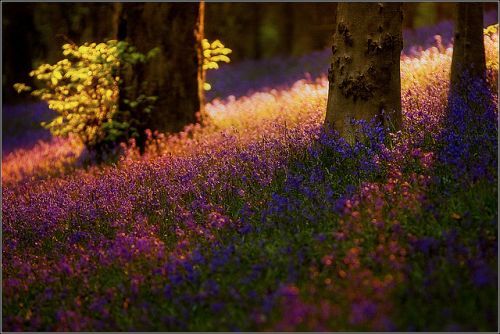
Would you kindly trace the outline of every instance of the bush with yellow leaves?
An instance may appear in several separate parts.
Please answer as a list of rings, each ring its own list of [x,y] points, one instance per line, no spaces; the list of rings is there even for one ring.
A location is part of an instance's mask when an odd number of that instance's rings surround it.
[[[203,57],[203,70],[218,69],[219,67],[218,63],[221,62],[229,63],[230,59],[227,55],[232,52],[232,50],[224,46],[220,40],[216,40],[211,43],[206,39],[202,39]],[[204,85],[204,89],[207,91],[211,89],[211,85],[205,81]]]
[[[135,122],[130,117],[130,113],[118,110],[118,103],[121,66],[131,66],[146,62],[156,54],[157,49],[152,50],[146,54],[139,53],[134,47],[123,41],[110,40],[104,43],[86,43],[80,46],[73,44],[66,44],[62,46],[62,53],[66,58],[53,65],[43,64],[29,74],[41,83],[41,88],[32,90],[32,88],[22,83],[18,83],[13,86],[18,92],[31,91],[32,95],[48,103],[49,108],[58,114],[52,121],[41,124],[55,136],[65,137],[71,134],[77,135],[89,150],[102,154],[105,149],[113,147],[120,140],[134,136],[133,129],[130,125]],[[147,97],[149,103],[154,103],[155,97]],[[136,101],[128,101],[132,104]]]

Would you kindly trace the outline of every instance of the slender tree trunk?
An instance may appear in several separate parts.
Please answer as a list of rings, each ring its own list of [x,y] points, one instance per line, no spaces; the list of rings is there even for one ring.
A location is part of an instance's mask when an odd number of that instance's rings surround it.
[[[402,33],[402,16],[401,3],[340,3],[337,8],[337,25],[333,40],[332,52],[333,54],[331,66],[329,70],[329,90],[326,119],[325,123],[327,127],[332,127],[349,142],[353,144],[355,129],[351,122],[352,118],[359,120],[370,120],[375,119],[386,128],[399,129],[402,123],[401,106],[400,55],[403,46]]]
[[[125,99],[133,101],[141,94],[158,97],[154,109],[144,121],[139,131],[143,131],[146,128],[168,132],[181,130],[185,125],[196,121],[196,114],[200,109],[200,91],[198,86],[200,65],[199,52],[200,42],[199,19],[200,5],[196,3],[123,3],[120,18],[118,38],[127,41],[141,52],[145,53],[156,47],[160,48],[159,54],[145,65],[121,73],[123,81],[120,93],[121,107]],[[139,115],[144,118],[143,113],[138,111]],[[140,146],[144,143],[139,142]]]
[[[261,9],[264,4],[257,3],[253,3],[253,22],[254,40],[253,38],[254,44],[254,59],[259,59],[262,57],[261,42],[260,26],[261,24]]]
[[[295,19],[294,6],[297,4],[287,2],[281,4],[283,7],[283,17],[284,25],[283,29],[284,49],[284,55],[288,56],[292,55],[295,42],[295,34],[294,27]]]
[[[454,42],[452,61],[451,74],[451,91],[454,92],[461,86],[465,78],[464,75],[467,75],[467,79],[481,80],[486,81],[486,68],[483,29],[483,7],[481,3],[457,3],[456,8]]]
[[[203,61],[204,59],[202,43],[205,35],[204,31],[205,13],[205,0],[200,0],[198,15],[198,19],[195,31],[197,55],[198,63],[198,78],[198,87],[199,109],[199,116],[201,121],[204,121],[206,119],[205,110],[205,101],[204,84],[206,80],[206,70],[203,69]]]

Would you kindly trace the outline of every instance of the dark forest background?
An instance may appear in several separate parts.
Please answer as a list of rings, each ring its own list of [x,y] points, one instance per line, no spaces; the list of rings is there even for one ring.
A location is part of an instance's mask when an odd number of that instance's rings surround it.
[[[5,3],[3,7],[3,64],[2,86],[4,103],[16,103],[21,97],[13,90],[12,85],[17,82],[31,83],[28,73],[35,67],[43,63],[53,63],[61,58],[61,46],[69,41],[79,44],[86,42],[98,42],[116,38],[118,16],[114,3]],[[331,42],[337,4],[333,3],[207,3],[205,9],[205,36],[210,40],[220,39],[225,45],[233,50],[231,56],[232,62],[248,59],[258,59],[276,56],[299,56],[315,50],[321,50],[327,47]],[[452,3],[405,3],[403,29],[411,29],[433,24],[442,20],[452,19]],[[485,4],[485,10],[495,9],[496,3]]]

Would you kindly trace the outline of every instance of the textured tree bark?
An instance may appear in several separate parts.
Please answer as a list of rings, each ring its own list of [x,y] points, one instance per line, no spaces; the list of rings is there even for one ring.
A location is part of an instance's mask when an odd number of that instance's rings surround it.
[[[483,29],[483,5],[480,3],[458,3],[456,7],[455,26],[454,41],[451,74],[451,91],[454,92],[461,86],[464,78],[464,74],[467,73],[469,79],[481,80],[486,81],[486,68]]]
[[[125,40],[137,48],[140,52],[145,53],[156,47],[160,48],[159,54],[145,65],[139,66],[133,70],[125,71],[121,74],[123,80],[120,95],[121,103],[126,99],[133,101],[141,94],[158,97],[154,109],[140,127],[166,132],[179,131],[185,125],[196,121],[196,114],[200,109],[200,92],[198,83],[200,66],[199,51],[200,46],[198,24],[200,7],[198,3],[122,3],[118,39]]]
[[[334,34],[332,50],[333,57],[329,71],[329,90],[325,126],[334,129],[349,142],[353,144],[355,129],[351,122],[353,118],[357,120],[370,120],[375,119],[385,127],[395,130],[399,129],[402,123],[401,104],[400,57],[403,44],[402,35],[402,16],[401,3],[340,3],[337,8],[336,30]]]

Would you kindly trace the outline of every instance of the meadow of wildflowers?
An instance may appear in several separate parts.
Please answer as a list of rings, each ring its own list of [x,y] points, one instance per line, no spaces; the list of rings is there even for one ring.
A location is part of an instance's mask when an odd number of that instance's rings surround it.
[[[208,331],[212,330],[339,331],[345,330],[456,331],[494,331],[497,327],[497,241],[498,32],[490,31],[485,37],[488,66],[488,86],[472,82],[468,95],[447,100],[452,49],[438,45],[402,56],[401,65],[404,130],[389,136],[372,124],[361,123],[362,140],[352,146],[323,129],[328,83],[324,74],[296,78],[289,86],[213,100],[206,107],[210,118],[204,125],[189,125],[182,133],[168,136],[152,133],[145,155],[139,157],[133,143],[123,146],[124,157],[111,166],[81,168],[85,149],[71,139],[43,142],[4,154],[2,163],[3,301],[3,331]],[[224,91],[224,78],[212,78],[214,94]],[[305,63],[318,64],[321,53],[309,55]]]

